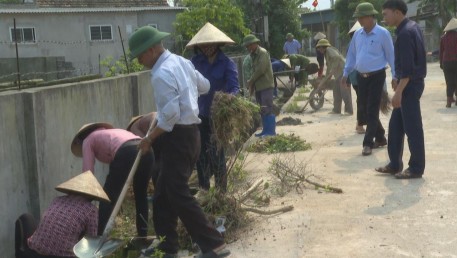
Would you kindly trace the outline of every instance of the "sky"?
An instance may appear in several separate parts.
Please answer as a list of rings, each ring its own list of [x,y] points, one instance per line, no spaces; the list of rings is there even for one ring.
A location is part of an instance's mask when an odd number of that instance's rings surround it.
[[[331,5],[330,2],[332,1],[328,0],[318,0],[318,7],[317,5],[316,10],[320,10],[329,9]],[[312,4],[314,0],[309,0],[304,4],[301,6],[306,7],[307,7],[311,9],[312,10],[314,10],[314,6],[313,8]]]

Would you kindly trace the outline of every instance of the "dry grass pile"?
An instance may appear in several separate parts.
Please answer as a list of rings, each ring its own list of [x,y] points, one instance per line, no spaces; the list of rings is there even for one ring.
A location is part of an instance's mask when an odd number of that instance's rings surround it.
[[[218,148],[223,148],[227,150],[235,150],[249,138],[255,129],[255,125],[260,119],[260,107],[247,99],[241,97],[237,97],[230,94],[220,92],[216,92],[213,101],[211,111],[213,131],[212,139],[216,144]]]

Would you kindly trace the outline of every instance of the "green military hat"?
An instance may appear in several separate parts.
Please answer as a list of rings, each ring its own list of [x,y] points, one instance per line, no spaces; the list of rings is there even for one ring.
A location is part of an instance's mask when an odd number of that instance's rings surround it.
[[[331,45],[327,39],[321,39],[321,41],[320,39],[316,45],[316,48],[321,47],[331,47]]]
[[[357,5],[356,9],[353,15],[354,18],[357,18],[366,16],[370,16],[378,14],[378,13],[374,8],[374,7],[371,3],[365,2],[363,3],[359,3],[361,4]]]
[[[128,43],[129,43],[130,55],[130,59],[133,59],[137,57],[142,53],[152,46],[160,42],[164,38],[171,34],[169,33],[160,31],[150,26],[143,26],[134,32],[131,36]]]
[[[255,36],[251,34],[250,34],[246,36],[245,36],[243,40],[243,46],[245,46],[245,47],[251,44],[260,42],[260,40]]]
[[[287,33],[286,37],[287,39],[290,38],[294,38],[294,35],[291,33]]]

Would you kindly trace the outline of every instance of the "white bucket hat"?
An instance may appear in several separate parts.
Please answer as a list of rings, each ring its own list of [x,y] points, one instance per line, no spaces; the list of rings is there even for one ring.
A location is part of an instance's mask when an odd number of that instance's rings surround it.
[[[235,44],[235,42],[229,37],[228,36],[213,25],[211,23],[207,22],[197,33],[190,41],[186,46],[186,48],[191,48],[195,46],[195,45],[204,44],[223,44],[221,45],[230,44]]]

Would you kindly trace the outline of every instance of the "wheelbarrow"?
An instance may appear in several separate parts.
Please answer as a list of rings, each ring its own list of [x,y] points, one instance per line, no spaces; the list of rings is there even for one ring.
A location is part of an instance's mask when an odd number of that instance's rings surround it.
[[[327,91],[332,90],[335,83],[335,82],[334,78],[326,82],[323,89],[318,89],[318,87],[322,79],[323,78],[315,78],[309,80],[310,84],[311,84],[313,89],[310,93],[308,101],[303,110],[305,109],[308,103],[311,107],[312,109],[316,111],[323,107],[325,100],[330,101],[324,98]]]

